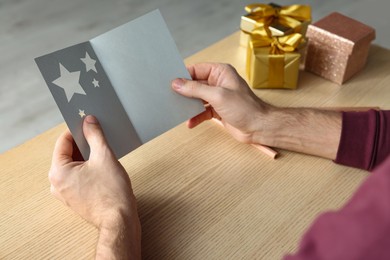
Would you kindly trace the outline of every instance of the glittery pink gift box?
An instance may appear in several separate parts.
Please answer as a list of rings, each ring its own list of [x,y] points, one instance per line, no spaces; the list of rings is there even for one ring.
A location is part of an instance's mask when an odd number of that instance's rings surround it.
[[[305,65],[306,70],[312,72],[341,85],[359,71],[365,66],[371,41],[375,39],[375,30],[367,25],[336,12],[334,12],[315,23],[309,26],[306,35],[308,39],[307,53]]]

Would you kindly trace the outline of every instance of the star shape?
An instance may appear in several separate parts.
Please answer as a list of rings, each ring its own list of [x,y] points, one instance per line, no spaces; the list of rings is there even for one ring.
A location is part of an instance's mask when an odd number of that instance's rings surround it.
[[[92,82],[92,83],[96,89],[96,87],[101,87],[99,85],[99,81],[98,81],[94,78]]]
[[[60,77],[53,81],[51,82],[54,84],[64,89],[68,101],[69,103],[71,99],[75,93],[86,95],[86,94],[79,82],[80,78],[80,71],[70,72],[60,63],[59,62],[60,73]]]
[[[89,55],[87,51],[86,54],[84,58],[81,58],[81,60],[86,66],[86,72],[89,72],[87,71],[92,70],[96,72],[97,74],[96,66],[95,68],[96,60],[92,59]]]
[[[79,109],[79,113],[78,113],[80,116],[82,118],[86,116],[85,111],[86,110],[83,110]]]

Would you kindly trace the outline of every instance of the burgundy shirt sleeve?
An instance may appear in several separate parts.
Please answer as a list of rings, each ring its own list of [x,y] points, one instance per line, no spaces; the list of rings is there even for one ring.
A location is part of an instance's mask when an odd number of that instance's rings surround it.
[[[386,259],[390,259],[390,157],[388,157],[366,180],[360,187],[349,202],[341,209],[335,212],[328,212],[321,215],[316,220],[304,236],[301,242],[298,252],[294,255],[285,256],[284,260],[305,260],[312,259],[321,260],[340,259],[344,260],[361,259],[373,259],[377,260]]]
[[[338,152],[335,161],[336,163],[363,169],[370,170],[381,163],[390,153],[390,111],[381,111],[372,110],[365,112],[343,112],[342,119],[342,126],[341,137]]]

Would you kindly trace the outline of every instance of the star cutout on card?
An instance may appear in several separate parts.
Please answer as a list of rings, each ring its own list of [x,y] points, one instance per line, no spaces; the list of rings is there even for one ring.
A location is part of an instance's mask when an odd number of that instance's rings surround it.
[[[96,60],[92,59],[89,55],[87,51],[86,54],[84,58],[81,58],[81,60],[86,66],[86,72],[89,72],[87,71],[92,70],[96,72],[97,74],[96,66],[95,68]]]
[[[51,82],[54,84],[64,89],[67,99],[69,103],[71,99],[75,93],[86,95],[86,94],[79,82],[80,78],[80,71],[70,72],[60,63],[59,62],[60,72],[60,77],[53,81]]]
[[[86,116],[85,111],[86,110],[83,110],[79,109],[79,113],[78,113],[80,116],[82,118]]]
[[[92,82],[92,83],[96,89],[96,87],[101,87],[99,85],[99,81],[98,81],[94,78]]]

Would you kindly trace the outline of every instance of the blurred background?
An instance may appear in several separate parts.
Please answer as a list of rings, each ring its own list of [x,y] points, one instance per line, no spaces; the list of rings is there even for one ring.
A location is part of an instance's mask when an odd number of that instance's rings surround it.
[[[254,2],[235,0],[97,0],[0,0],[0,153],[20,144],[33,137],[62,122],[62,117],[34,62],[35,57],[85,41],[157,8],[161,11],[183,58],[187,57],[238,30],[241,15],[245,14],[244,6]],[[389,16],[390,0],[369,0],[284,1],[274,1],[280,5],[301,4],[311,4],[314,22],[332,12],[337,11],[367,24],[375,28],[377,33],[377,37],[374,43],[390,49],[390,21]]]

